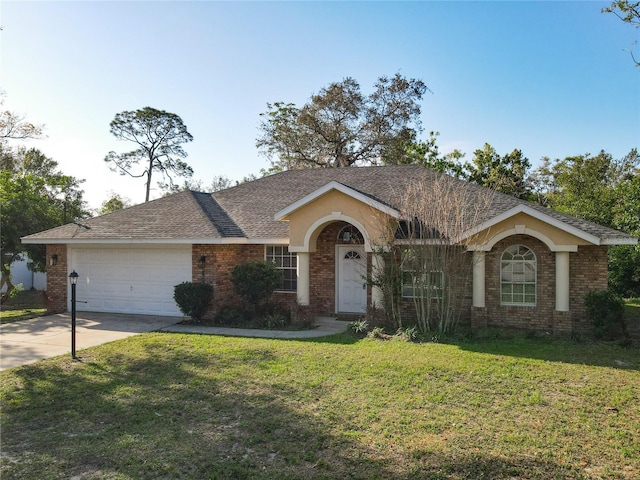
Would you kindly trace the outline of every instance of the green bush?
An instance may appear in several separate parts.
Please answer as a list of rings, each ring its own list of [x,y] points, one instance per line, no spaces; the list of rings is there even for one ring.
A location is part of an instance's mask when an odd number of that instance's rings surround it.
[[[587,316],[593,326],[595,338],[609,338],[614,336],[621,330],[626,338],[628,335],[624,318],[624,303],[623,299],[611,290],[589,291],[585,298],[585,305]]]
[[[278,269],[271,263],[263,261],[254,261],[237,265],[232,272],[232,280],[236,293],[241,297],[248,312],[254,313],[259,306],[263,305],[271,294],[282,285],[283,276],[282,271]]]
[[[640,296],[640,246],[636,245],[622,245],[611,247],[609,251],[609,285],[612,290],[623,297],[631,297]]]
[[[230,306],[222,308],[215,318],[215,323],[219,325],[235,327],[246,327],[248,323],[248,317],[245,313],[241,308]]]
[[[272,304],[268,303],[263,308],[261,312],[257,314],[256,325],[259,328],[274,330],[282,329],[288,326],[291,322],[292,315],[289,310],[277,304]]]
[[[412,341],[416,340],[418,331],[417,330],[417,326],[410,326],[412,327],[399,328],[393,338],[397,340],[408,342],[412,342]]]
[[[369,325],[367,321],[364,319],[360,319],[355,321],[354,321],[349,324],[349,327],[352,332],[357,335],[364,335],[367,333]]]
[[[286,316],[280,313],[270,313],[265,316],[262,322],[264,327],[269,330],[277,330],[286,327],[289,322]]]
[[[174,299],[180,310],[183,314],[188,316],[197,321],[200,321],[208,309],[213,297],[213,288],[211,284],[188,282],[184,282],[174,287]]]

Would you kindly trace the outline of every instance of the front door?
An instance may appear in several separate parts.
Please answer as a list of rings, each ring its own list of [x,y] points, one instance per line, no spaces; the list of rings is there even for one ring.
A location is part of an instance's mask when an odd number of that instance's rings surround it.
[[[367,300],[367,284],[366,280],[367,266],[366,254],[362,245],[339,245],[337,248],[337,307],[338,312],[349,313],[362,313],[366,312]]]

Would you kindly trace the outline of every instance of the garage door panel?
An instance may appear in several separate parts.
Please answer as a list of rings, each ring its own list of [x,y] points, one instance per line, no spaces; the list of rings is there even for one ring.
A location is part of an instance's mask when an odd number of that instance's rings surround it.
[[[77,290],[78,302],[77,307],[78,311],[96,311],[118,313],[131,313],[182,316],[173,298],[174,286],[182,282],[191,280],[191,246],[183,247],[152,249],[94,248],[76,248],[71,251],[72,267],[80,274]]]

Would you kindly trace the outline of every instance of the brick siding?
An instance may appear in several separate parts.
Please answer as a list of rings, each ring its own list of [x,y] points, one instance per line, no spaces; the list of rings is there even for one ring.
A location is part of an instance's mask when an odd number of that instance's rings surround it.
[[[464,304],[459,324],[463,327],[480,328],[484,327],[542,331],[554,333],[590,332],[591,328],[585,317],[584,297],[588,291],[607,288],[607,247],[593,246],[579,246],[577,252],[570,253],[570,312],[555,312],[555,253],[550,251],[539,239],[525,235],[514,235],[499,241],[486,256],[486,308],[471,308],[472,286],[470,281],[462,297]],[[204,281],[214,286],[214,300],[206,318],[212,318],[223,306],[241,306],[241,300],[234,291],[231,276],[232,270],[238,263],[264,259],[264,245],[194,245],[192,251],[193,281]],[[535,306],[508,306],[500,304],[500,265],[503,251],[515,243],[525,245],[535,253],[537,262],[537,302]],[[310,304],[307,310],[313,314],[332,314],[336,311],[335,296],[335,249],[339,232],[347,223],[335,222],[326,226],[318,236],[315,251],[310,254]],[[66,310],[66,246],[48,246],[47,255],[56,252],[59,257],[58,266],[49,268],[51,308]],[[292,307],[296,304],[296,292],[275,292],[273,300],[280,305]],[[403,299],[403,321],[408,324],[415,315],[412,299]],[[368,274],[371,274],[372,254],[367,254]],[[198,265],[201,255],[206,257],[204,270]],[[371,288],[367,287],[367,304],[371,305]],[[59,291],[55,289],[57,284],[65,285]],[[471,259],[471,253],[464,253]]]
[[[584,303],[586,294],[590,291],[608,289],[608,246],[579,246],[577,253],[570,253],[570,307],[572,331],[580,333],[592,333],[592,327],[586,317],[585,305]]]
[[[472,252],[467,252],[461,246],[459,254],[465,256],[464,260],[467,265],[467,273],[457,273],[457,280],[450,280],[454,283],[448,285],[458,290],[453,295],[453,301],[449,302],[459,313],[459,317],[457,323],[459,327],[467,328],[471,326],[472,285]],[[418,323],[417,318],[415,300],[414,298],[401,297],[401,313],[404,325],[413,325]],[[452,262],[451,269],[458,271],[463,268],[463,264],[456,262]],[[447,272],[445,270],[445,284],[449,281]],[[400,261],[400,258],[395,261]]]
[[[67,309],[67,285],[68,281],[67,272],[67,245],[46,245],[46,257],[47,287],[46,291],[47,305],[47,312],[51,314],[56,313],[64,313]],[[51,265],[51,259],[52,255],[57,255],[57,265]]]
[[[553,330],[553,313],[555,309],[555,254],[549,250],[547,246],[538,239],[525,235],[515,235],[506,238],[496,244],[491,251],[486,253],[485,259],[486,263],[486,287],[487,327],[510,328],[529,330]],[[535,306],[523,306],[501,305],[500,293],[501,263],[502,256],[506,248],[519,244],[524,245],[533,251],[536,257],[537,265],[537,300]]]
[[[540,240],[526,235],[515,235],[506,238],[495,245],[491,251],[486,253],[486,309],[472,309],[473,327],[489,327],[541,331],[546,331],[551,333],[590,332],[591,328],[585,316],[584,297],[589,290],[607,289],[607,247],[593,246],[579,246],[577,252],[570,253],[570,312],[555,312],[555,253],[550,251]],[[535,253],[537,261],[537,304],[533,306],[509,306],[500,304],[500,266],[502,254],[507,247],[518,244],[525,245]]]
[[[556,333],[578,332],[589,334],[592,328],[586,318],[584,300],[587,291],[607,289],[607,246],[579,246],[577,252],[570,253],[570,312],[555,312],[555,253],[550,251],[545,244],[535,238],[525,235],[514,235],[501,240],[486,255],[486,308],[471,308],[472,286],[470,282],[463,296],[466,314],[460,319],[460,325],[475,328],[488,327],[545,331]],[[212,318],[225,306],[241,306],[241,300],[234,291],[231,276],[234,267],[239,263],[265,259],[264,245],[211,245],[197,244],[192,246],[192,281],[208,283],[214,285],[214,300],[206,318]],[[343,244],[337,238],[339,232],[347,223],[335,222],[326,226],[318,236],[315,252],[310,253],[310,306],[304,309],[311,314],[332,314],[336,311],[335,296],[335,249],[337,244]],[[500,265],[502,254],[506,248],[516,244],[525,245],[535,253],[537,261],[537,306],[504,306],[500,304]],[[49,313],[61,313],[67,310],[68,273],[67,268],[67,246],[49,244],[46,248],[47,268],[47,309]],[[275,292],[273,300],[281,305],[294,307],[296,303],[296,292]],[[405,323],[410,323],[411,316],[415,316],[412,299],[403,299],[403,311]],[[370,252],[367,256],[368,274],[371,275],[372,258]],[[367,287],[367,303],[371,306],[371,287]],[[51,255],[57,255],[57,265],[51,265]],[[204,269],[199,266],[201,256],[206,258]]]
[[[241,306],[241,300],[234,290],[232,280],[232,272],[235,266],[241,263],[259,260],[264,260],[264,246],[243,244],[237,245],[214,245],[194,244],[192,248],[192,282],[204,282],[213,285],[214,297],[211,306],[204,319],[212,319],[223,308],[227,306]],[[199,263],[201,256],[205,256],[205,266],[201,269]]]

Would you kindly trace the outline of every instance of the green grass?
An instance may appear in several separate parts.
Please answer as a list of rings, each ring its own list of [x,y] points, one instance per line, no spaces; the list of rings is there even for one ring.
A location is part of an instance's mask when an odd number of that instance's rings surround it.
[[[638,298],[632,298],[626,299],[626,304],[635,307],[640,307],[640,297],[636,297]]]
[[[0,373],[0,398],[2,402],[2,452],[0,466],[1,479],[274,479],[631,479],[640,477],[640,350],[607,344],[575,343],[554,339],[478,340],[453,344],[416,344],[337,336],[318,341],[287,341],[150,333],[79,352],[80,363],[62,356]]]
[[[0,324],[8,323],[37,317],[46,314],[46,306],[43,293],[39,291],[32,291],[20,291],[14,298],[10,299],[7,303],[2,305],[0,309]]]

